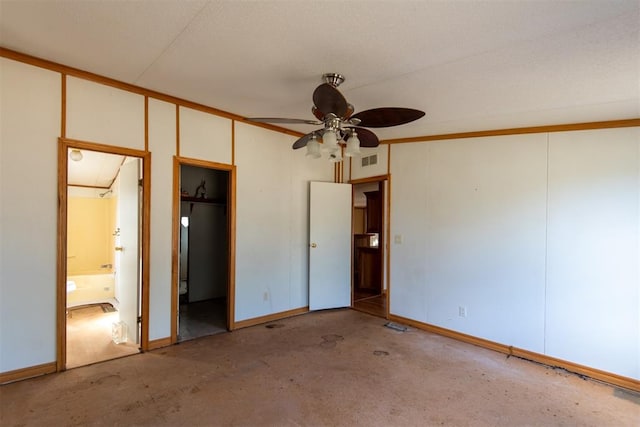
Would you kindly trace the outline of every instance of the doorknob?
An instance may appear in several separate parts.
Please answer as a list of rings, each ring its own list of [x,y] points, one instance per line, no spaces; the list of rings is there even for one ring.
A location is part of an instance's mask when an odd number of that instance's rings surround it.
[[[312,243],[310,244],[311,248],[316,248],[317,246],[317,244],[316,243]]]
[[[115,249],[115,251],[122,251],[124,250],[122,246],[116,246]]]

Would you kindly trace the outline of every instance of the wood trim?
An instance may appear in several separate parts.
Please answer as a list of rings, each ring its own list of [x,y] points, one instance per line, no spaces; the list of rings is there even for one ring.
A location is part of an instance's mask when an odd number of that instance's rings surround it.
[[[381,144],[392,144],[403,143],[424,142],[455,139],[475,138],[482,137],[512,135],[537,133],[558,132],[588,130],[627,127],[635,127],[640,126],[640,118],[594,122],[577,123],[554,125],[499,129],[446,134],[418,136],[417,137],[390,139],[381,141]]]
[[[544,364],[549,366],[562,368],[577,374],[582,375],[614,385],[635,391],[640,393],[640,381],[635,379],[589,367],[553,357],[484,339],[407,318],[400,316],[389,314],[389,320],[400,323],[406,324],[422,330],[492,350],[505,354]]]
[[[132,148],[109,145],[90,141],[78,140],[67,138],[59,138],[68,146],[64,148],[74,148],[100,152],[110,154],[142,158],[148,153],[146,151]]]
[[[180,164],[178,156],[174,156],[173,161],[173,175],[172,220],[172,255],[171,282],[170,333],[171,344],[177,343],[178,289],[176,285],[179,281],[179,249],[180,231],[179,227],[180,221]]]
[[[56,306],[56,328],[57,332],[56,349],[56,371],[64,371],[66,364],[66,309],[67,297],[66,286],[67,264],[67,192],[68,167],[67,144],[62,137],[58,141],[58,204],[57,233]]]
[[[299,315],[304,314],[309,312],[309,306],[299,308],[271,314],[254,318],[241,321],[235,323],[235,329],[245,328],[277,320],[279,320]]]
[[[144,99],[144,150],[148,152],[149,150],[149,100],[148,96],[145,96]]]
[[[149,351],[169,346],[173,344],[171,338],[172,337],[167,337],[159,339],[151,340],[148,343],[148,347],[147,351]]]
[[[383,181],[389,179],[389,175],[385,175],[381,175],[370,177],[363,178],[352,180],[349,181],[350,184],[358,184],[374,182]]]
[[[390,313],[391,277],[390,273],[391,241],[391,235],[390,231],[391,227],[391,184],[392,176],[389,174],[386,181],[387,182],[386,201],[386,220],[385,224],[387,241],[383,243],[385,250],[385,267],[386,285],[387,283],[386,291],[383,289],[384,296],[386,300],[386,317],[388,320]]]
[[[107,77],[85,71],[11,50],[0,46],[0,57],[2,57],[67,75],[102,84],[167,102],[208,113],[258,127],[298,137],[303,137],[303,133],[266,123],[251,122],[247,118],[208,106],[112,79]],[[492,136],[532,133],[569,131],[640,126],[640,118],[627,119],[592,122],[563,124],[489,130],[458,133],[420,136],[415,137],[380,140],[381,144],[405,143]],[[67,136],[62,132],[61,137]]]
[[[62,138],[66,137],[66,115],[67,93],[67,81],[66,76],[63,72],[61,75],[61,126],[60,135]]]
[[[201,167],[211,169],[215,169],[227,171],[231,171],[234,170],[235,166],[229,164],[210,161],[186,157],[176,156],[180,164],[185,164],[191,166]]]
[[[228,226],[229,230],[228,239],[229,244],[228,269],[228,276],[227,313],[227,326],[229,330],[235,329],[235,305],[236,283],[236,190],[237,180],[236,165],[230,170],[229,183],[229,189],[227,210],[229,223]]]
[[[235,271],[236,217],[236,166],[227,164],[177,156],[174,156],[173,176],[172,239],[172,260],[171,313],[171,344],[178,343],[178,334],[177,325],[179,296],[177,284],[179,280],[180,203],[180,165],[186,165],[225,171],[229,172],[229,180],[227,208],[228,230],[228,270],[229,274],[227,288],[227,330],[233,330],[235,317]]]
[[[141,255],[141,301],[141,329],[140,346],[143,351],[147,351],[149,347],[150,301],[150,250],[151,228],[150,214],[151,206],[151,153],[147,151],[142,158],[143,168],[143,172],[142,223],[142,246]],[[145,140],[145,146],[148,147],[148,140]]]
[[[179,112],[180,107],[177,103],[176,105],[176,119],[175,117],[176,125],[176,156],[180,156],[180,110]]]
[[[47,363],[33,366],[15,370],[0,373],[0,384],[5,384],[38,376],[54,373],[57,371],[57,366],[56,362]]]
[[[67,152],[69,148],[75,148],[106,153],[141,158],[143,165],[142,228],[141,257],[142,268],[141,277],[141,314],[142,318],[140,344],[143,351],[148,347],[149,313],[149,307],[150,217],[151,153],[141,150],[65,138],[59,138],[58,153],[58,223],[57,246],[57,285],[56,320],[57,334],[56,371],[62,371],[66,369],[66,305],[67,301],[66,284],[67,266],[66,262],[67,250],[67,189],[68,159]]]
[[[13,60],[90,81],[171,103],[233,120],[240,121],[250,125],[267,129],[282,133],[299,137],[305,134],[296,131],[265,123],[252,122],[241,116],[218,109],[169,95],[159,92],[123,82],[103,76],[36,57],[5,48],[0,47],[0,56]]]

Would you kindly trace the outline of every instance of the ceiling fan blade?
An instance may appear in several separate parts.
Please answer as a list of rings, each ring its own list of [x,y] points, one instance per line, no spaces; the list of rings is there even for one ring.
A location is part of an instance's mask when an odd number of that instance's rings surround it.
[[[341,93],[332,85],[325,83],[316,88],[313,94],[313,101],[318,111],[320,111],[324,117],[325,116],[330,113],[334,114],[338,117],[344,117],[348,110],[348,103]]]
[[[321,136],[322,129],[320,129],[307,134],[303,136],[296,141],[294,143],[292,147],[294,149],[298,149],[306,146],[307,144],[314,134],[316,134],[316,137],[320,140]]]
[[[360,147],[377,147],[379,144],[379,140],[377,136],[371,131],[367,129],[359,127],[347,127],[347,129],[354,129],[357,133],[358,138],[360,141]]]
[[[351,117],[361,121],[357,124],[360,126],[377,128],[378,127],[388,127],[400,125],[408,123],[418,119],[426,114],[422,111],[408,108],[386,107],[362,111],[355,114]]]
[[[318,125],[322,124],[322,122],[311,120],[302,119],[280,118],[247,118],[247,120],[252,122],[269,123],[295,124],[305,124]]]

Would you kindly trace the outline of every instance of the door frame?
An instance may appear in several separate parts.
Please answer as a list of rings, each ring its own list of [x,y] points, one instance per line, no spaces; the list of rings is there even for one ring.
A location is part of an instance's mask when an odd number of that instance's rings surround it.
[[[390,312],[390,293],[391,289],[390,276],[390,218],[391,196],[391,174],[375,176],[350,180],[349,183],[352,184],[352,196],[351,209],[354,210],[355,194],[355,186],[359,184],[370,183],[384,183],[386,180],[386,189],[383,190],[383,209],[380,245],[382,252],[381,256],[383,268],[382,271],[382,285],[386,300],[386,309],[385,318],[388,319]],[[352,262],[351,283],[351,308],[354,308],[354,290],[355,284],[353,279],[354,275],[354,262]],[[352,226],[351,230],[352,240],[352,258],[354,251],[354,244],[353,237],[355,225],[355,220],[352,216]],[[386,282],[386,289],[383,287]]]
[[[140,158],[142,162],[142,202],[141,225],[141,250],[140,254],[141,270],[140,298],[141,302],[140,351],[148,351],[149,337],[149,271],[150,227],[150,193],[151,155],[150,151],[108,145],[99,143],[62,138],[58,138],[58,213],[57,254],[57,276],[56,280],[57,300],[56,316],[57,344],[56,371],[58,372],[66,370],[66,316],[67,294],[66,286],[67,268],[67,205],[68,197],[67,193],[68,181],[68,149],[77,149]]]
[[[173,198],[172,213],[173,217],[172,238],[172,263],[171,286],[171,344],[178,343],[177,321],[179,300],[178,290],[179,280],[179,264],[180,230],[181,222],[180,213],[181,199],[180,178],[181,166],[186,165],[229,172],[227,194],[227,238],[228,250],[227,317],[226,322],[228,331],[235,330],[235,280],[236,196],[236,165],[213,162],[178,156],[173,157]]]

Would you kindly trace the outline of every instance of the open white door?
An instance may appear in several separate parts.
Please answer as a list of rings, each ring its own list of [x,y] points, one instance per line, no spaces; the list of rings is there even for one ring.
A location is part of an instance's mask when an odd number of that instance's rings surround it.
[[[310,310],[326,309],[351,306],[351,214],[352,192],[351,185],[325,182],[310,182],[310,207],[309,236],[310,240],[309,271],[309,306]]]
[[[140,160],[136,158],[128,158],[121,167],[119,174],[117,220],[117,225],[120,234],[116,238],[116,298],[119,303],[118,309],[120,320],[127,325],[127,341],[133,343],[139,343],[139,329],[137,320],[139,309],[139,220],[140,216],[139,199],[139,192]]]

